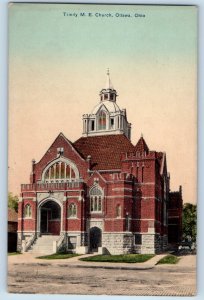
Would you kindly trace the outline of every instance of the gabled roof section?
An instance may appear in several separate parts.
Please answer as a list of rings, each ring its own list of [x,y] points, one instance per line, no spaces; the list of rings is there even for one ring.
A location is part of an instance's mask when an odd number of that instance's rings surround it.
[[[61,132],[55,139],[54,141],[48,149],[43,156],[37,163],[38,164],[39,164],[44,160],[45,156],[49,153],[51,160],[55,160],[56,158],[56,151],[54,154],[52,153],[53,151],[52,149],[54,145],[58,143],[61,144],[62,141],[66,142],[65,143],[65,145],[69,145],[78,156],[81,160],[85,160],[84,159],[77,150],[71,141],[67,139],[63,133]]]
[[[89,182],[94,179],[92,178],[96,175],[105,183],[108,181],[96,170],[95,169],[89,178],[87,182]]]
[[[104,101],[99,103],[98,103],[94,108],[91,113],[92,114],[98,114],[99,111],[104,107],[105,110],[109,113],[121,112],[120,111],[120,109],[118,105],[117,104],[117,103],[107,100]]]
[[[147,154],[149,153],[149,149],[143,137],[144,136],[141,136],[137,143],[135,147],[135,151],[138,152],[142,153],[146,152]]]
[[[73,143],[74,146],[81,155],[86,159],[89,154],[91,157],[91,170],[108,170],[121,169],[121,156],[123,152],[134,152],[134,147],[129,139],[125,135],[121,134],[117,134],[115,135],[108,135],[96,136],[82,137]]]
[[[80,159],[84,159],[83,158],[77,150],[74,145],[70,140],[65,137],[63,133],[60,133],[59,136],[61,135],[67,142],[69,144],[70,144],[74,151],[80,158]]]
[[[109,112],[107,108],[104,104],[101,104],[101,105],[98,109],[96,113],[97,114],[101,111],[105,111],[106,113],[110,113]]]

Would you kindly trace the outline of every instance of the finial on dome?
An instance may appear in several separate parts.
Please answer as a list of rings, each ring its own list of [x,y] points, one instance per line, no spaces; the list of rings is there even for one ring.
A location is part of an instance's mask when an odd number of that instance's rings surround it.
[[[141,138],[143,138],[143,133],[141,133]]]
[[[107,70],[107,77],[106,84],[105,88],[108,89],[113,89],[113,87],[112,83],[110,79],[110,71],[108,67]]]

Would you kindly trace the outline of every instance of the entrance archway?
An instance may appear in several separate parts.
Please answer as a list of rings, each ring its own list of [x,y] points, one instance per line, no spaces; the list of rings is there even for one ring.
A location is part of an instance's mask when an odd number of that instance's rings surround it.
[[[43,204],[40,208],[40,232],[41,234],[60,235],[61,223],[61,208],[59,204],[52,200],[49,200]]]
[[[101,229],[97,227],[92,227],[90,230],[90,250],[91,252],[98,251],[98,247],[101,247],[102,242],[101,244],[102,234]]]

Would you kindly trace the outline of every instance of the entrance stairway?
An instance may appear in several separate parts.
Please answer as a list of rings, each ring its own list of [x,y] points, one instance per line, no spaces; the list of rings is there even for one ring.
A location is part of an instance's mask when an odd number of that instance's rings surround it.
[[[59,235],[42,235],[42,236],[38,238],[28,251],[29,253],[38,254],[47,255],[52,254],[54,253],[53,248],[53,241],[57,241],[59,239]]]

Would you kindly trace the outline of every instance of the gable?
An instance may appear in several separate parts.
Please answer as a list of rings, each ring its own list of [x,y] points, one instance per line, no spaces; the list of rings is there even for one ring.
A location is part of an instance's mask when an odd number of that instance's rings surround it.
[[[135,147],[135,152],[144,153],[146,152],[147,154],[149,151],[149,149],[143,137],[141,137],[137,143]]]
[[[71,163],[72,164],[78,165],[80,160],[81,164],[79,165],[83,167],[78,169],[80,170],[79,171],[80,175],[83,174],[83,178],[86,175],[82,173],[84,173],[85,173],[84,168],[87,169],[87,163],[84,159],[77,151],[71,142],[61,133],[60,133],[52,144],[43,156],[39,162],[34,165],[35,178],[36,182],[42,179],[43,170],[48,166],[57,161],[59,157],[63,157],[64,159],[68,159]]]
[[[104,104],[101,104],[101,105],[97,111],[96,113],[97,115],[102,111],[103,111],[107,114],[109,114],[109,112],[107,108]]]

